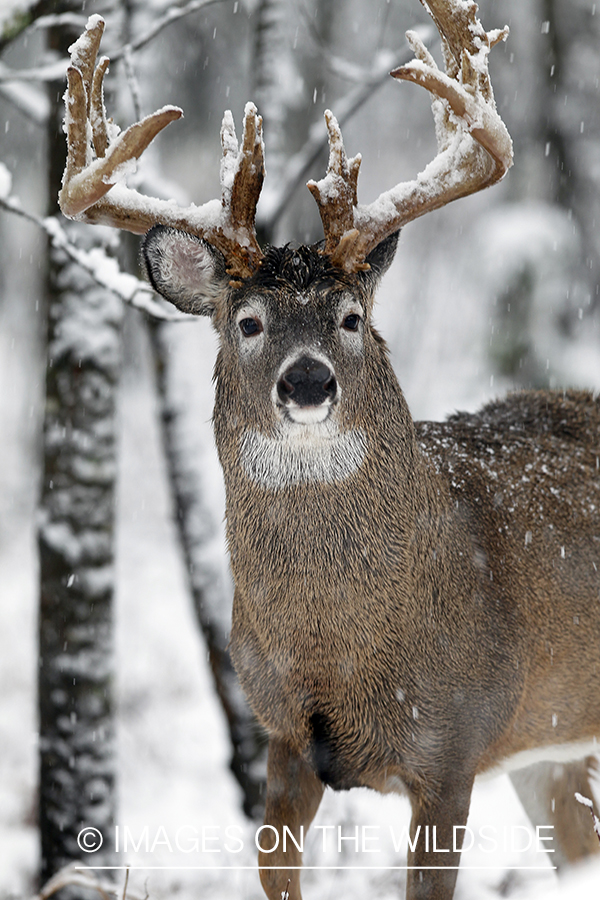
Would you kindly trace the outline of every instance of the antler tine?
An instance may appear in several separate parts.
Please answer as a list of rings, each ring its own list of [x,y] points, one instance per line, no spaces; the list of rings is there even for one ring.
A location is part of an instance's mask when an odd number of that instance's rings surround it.
[[[328,195],[334,185],[329,173],[317,186],[308,185],[318,202],[325,229],[325,252],[330,255],[332,263],[348,271],[356,271],[363,267],[367,255],[378,243],[410,221],[453,200],[478,191],[499,181],[512,164],[512,141],[496,110],[487,66],[490,47],[508,36],[508,28],[487,34],[477,16],[477,4],[472,0],[420,0],[435,21],[443,41],[446,72],[440,71],[429,53],[415,34],[408,32],[407,37],[415,52],[416,60],[391,72],[393,77],[421,84],[431,93],[438,145],[438,155],[414,181],[397,185],[367,206],[353,205],[351,220],[347,212],[347,189],[340,190],[344,201],[337,201]],[[333,209],[336,202],[342,202],[346,210],[344,214],[345,232],[338,238],[338,228],[322,210],[323,205]],[[339,139],[330,132],[330,148]]]
[[[86,93],[81,72],[72,66],[67,69],[67,90],[65,97],[67,112],[65,119],[67,138],[67,156],[65,172],[63,178],[63,185],[67,184],[84,169],[88,161],[88,137],[86,125],[87,119],[87,100]]]
[[[262,256],[254,228],[255,211],[264,176],[264,149],[262,141],[262,123],[253,104],[248,104],[245,115],[243,145],[238,149],[233,123],[223,128],[222,201],[211,201],[200,207],[179,208],[172,202],[146,197],[118,183],[159,132],[183,113],[178,107],[168,106],[143,119],[115,137],[109,133],[103,99],[103,80],[109,65],[108,57],[103,57],[95,64],[104,25],[100,16],[91,16],[85,32],[71,48],[72,63],[68,71],[68,88],[65,96],[68,155],[59,202],[64,215],[92,224],[106,224],[141,235],[157,224],[162,224],[190,232],[208,241],[224,254],[230,275],[245,278],[255,271]],[[92,160],[92,144],[95,156]]]
[[[257,109],[253,103],[248,103],[245,108],[242,145],[231,191],[231,213],[232,221],[244,228],[254,231],[254,221],[256,208],[261,191],[265,175],[263,134],[262,129],[262,118],[257,113]]]
[[[105,25],[104,20],[98,14],[90,17],[85,31],[69,49],[72,65],[78,69],[81,75],[86,94],[87,110],[89,114],[92,81],[94,73],[96,60]]]
[[[103,92],[104,78],[110,64],[109,58],[104,56],[100,60],[94,72],[91,86],[90,107],[90,119],[94,149],[98,158],[104,157],[109,146],[108,133],[108,126],[105,109]]]
[[[353,208],[357,205],[357,184],[361,158],[360,154],[348,160],[343,142],[341,130],[335,117],[330,110],[325,110],[325,117],[329,138],[329,146],[330,152],[326,177],[318,182],[309,181],[307,185],[318,205],[324,229],[325,239],[324,253],[331,255],[347,234],[346,241],[355,237]]]

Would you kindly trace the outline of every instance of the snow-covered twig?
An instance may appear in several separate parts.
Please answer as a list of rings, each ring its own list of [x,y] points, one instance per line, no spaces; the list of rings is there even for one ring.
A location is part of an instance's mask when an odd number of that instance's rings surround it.
[[[224,0],[191,0],[182,7],[172,7],[145,32],[136,39],[111,53],[111,59],[113,63],[144,47],[169,25],[206,7]],[[4,64],[0,64],[0,83],[11,81],[30,81],[45,82],[58,80],[65,77],[69,60],[61,60],[29,69],[11,69]],[[46,27],[56,24],[73,24],[72,20],[58,21],[51,21],[63,18],[59,16],[44,16]],[[85,27],[86,18],[76,17],[77,23]]]
[[[390,69],[403,64],[409,59],[409,51],[405,48],[399,52],[388,49],[381,49],[376,52],[372,65],[368,69],[344,58],[329,54],[325,56],[324,61],[331,73],[350,82],[365,85],[370,83],[377,87],[381,82],[383,74],[389,74]],[[421,40],[425,46],[430,46],[436,35],[434,26],[423,26],[415,30]]]
[[[72,26],[78,29],[84,28],[88,16],[71,12],[65,12],[56,14],[43,15],[36,19],[27,27],[26,31],[46,29],[68,26]]]
[[[579,803],[588,808],[592,817],[594,830],[600,842],[600,818],[596,814],[594,807],[593,801],[577,792],[575,792],[575,798]]]
[[[24,218],[34,223],[48,234],[55,246],[61,249],[93,278],[96,283],[110,290],[126,303],[161,321],[185,321],[188,317],[179,313],[168,313],[154,298],[154,293],[149,285],[132,275],[121,271],[116,260],[106,255],[103,249],[99,247],[86,251],[74,245],[56,217],[42,218],[23,209],[14,197],[0,197],[0,208]]]
[[[135,117],[138,122],[142,119],[142,113],[139,84],[133,61],[133,48],[129,43],[125,48],[125,53],[123,58],[127,83],[129,87],[134,109]]]
[[[29,81],[44,82],[55,81],[65,78],[68,64],[68,60],[61,59],[44,65],[27,69],[11,69],[0,62],[0,83],[12,81]]]
[[[111,61],[115,62],[124,56],[129,50],[136,51],[142,48],[156,37],[164,28],[177,21],[208,6],[216,3],[223,2],[223,0],[192,0],[181,7],[172,7],[160,18],[144,33],[124,47],[111,53]]]
[[[73,12],[44,15],[44,8],[48,6],[36,0],[20,0],[18,12],[15,6],[15,14],[7,23],[6,18],[2,24],[4,28],[0,28],[0,53],[17,38],[36,30],[67,25],[73,25],[78,28],[84,27],[87,17]]]
[[[27,84],[4,83],[0,85],[0,95],[24,116],[36,125],[43,126],[48,120],[50,106],[46,93],[37,87]]]

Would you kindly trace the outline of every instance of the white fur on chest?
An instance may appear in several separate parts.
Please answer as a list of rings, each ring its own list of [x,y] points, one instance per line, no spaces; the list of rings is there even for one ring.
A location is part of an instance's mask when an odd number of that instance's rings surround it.
[[[272,437],[253,430],[245,433],[240,440],[240,463],[252,480],[269,489],[285,488],[293,485],[311,483],[333,483],[345,480],[359,469],[365,458],[367,447],[366,435],[359,429],[341,433],[332,421],[307,425],[287,421],[279,424],[276,435]]]

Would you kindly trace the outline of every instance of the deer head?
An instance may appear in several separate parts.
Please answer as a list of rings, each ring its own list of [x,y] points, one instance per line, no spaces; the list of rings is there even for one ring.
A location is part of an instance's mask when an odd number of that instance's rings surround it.
[[[149,274],[155,289],[181,309],[210,315],[221,339],[217,368],[217,398],[214,421],[223,465],[233,472],[237,464],[228,451],[240,444],[243,469],[256,483],[273,488],[312,480],[330,482],[346,477],[360,465],[365,451],[364,412],[365,398],[377,389],[366,361],[384,353],[382,343],[370,323],[373,294],[378,281],[393,258],[398,235],[384,239],[367,258],[369,267],[351,275],[330,264],[329,258],[313,248],[268,248],[257,271],[240,285],[231,284],[222,255],[203,240],[157,225],[145,238],[144,253]]]

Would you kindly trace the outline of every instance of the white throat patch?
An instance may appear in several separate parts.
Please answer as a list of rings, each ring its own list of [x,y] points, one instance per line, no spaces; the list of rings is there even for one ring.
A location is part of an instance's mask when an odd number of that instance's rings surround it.
[[[341,433],[331,419],[325,422],[306,425],[286,421],[279,424],[275,437],[269,437],[257,431],[248,431],[242,437],[240,443],[240,462],[251,479],[267,489],[277,489],[314,482],[331,483],[343,481],[359,469],[365,458],[367,447],[367,437],[361,429]]]

